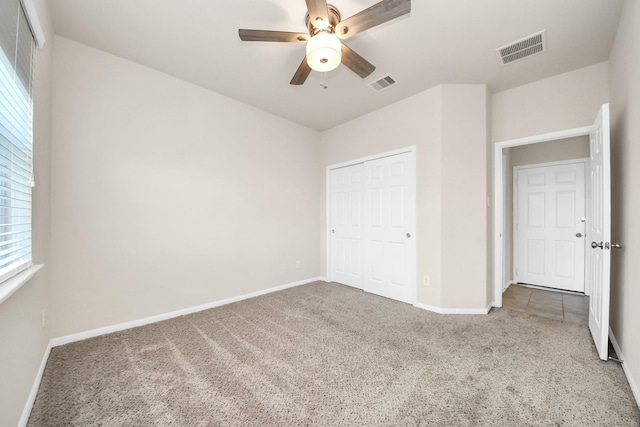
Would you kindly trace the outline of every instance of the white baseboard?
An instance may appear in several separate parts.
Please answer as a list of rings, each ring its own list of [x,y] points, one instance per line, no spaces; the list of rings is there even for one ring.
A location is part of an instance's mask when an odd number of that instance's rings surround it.
[[[104,327],[77,333],[51,339],[51,346],[55,347],[78,341],[103,335],[149,324],[193,313],[263,295],[306,284],[316,281],[327,281],[321,277],[315,277],[251,293],[225,299],[197,306],[187,308],[162,314]]]
[[[31,390],[27,400],[24,407],[18,426],[20,427],[24,427],[27,425],[40,385],[44,372],[52,347],[51,341],[50,340],[44,352],[42,360]]]
[[[624,356],[617,341],[613,332],[609,326],[609,337],[616,353],[618,357],[622,362],[622,367],[635,399],[638,406],[640,409],[640,390],[637,383],[635,381],[630,370],[625,362]]]
[[[415,303],[414,307],[422,309],[440,314],[480,314],[484,315],[488,314],[493,304],[489,304],[486,308],[476,308],[460,309],[442,308],[429,305],[421,303]]]
[[[518,283],[512,280],[508,281],[504,286],[503,289],[503,293],[507,291],[506,290],[513,284],[514,284]]]

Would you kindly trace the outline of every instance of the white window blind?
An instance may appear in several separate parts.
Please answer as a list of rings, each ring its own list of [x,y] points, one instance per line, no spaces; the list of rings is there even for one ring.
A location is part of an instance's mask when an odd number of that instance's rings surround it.
[[[33,111],[31,94],[33,61],[35,49],[35,45],[28,21],[19,0],[0,0],[0,171],[0,282],[4,281],[32,265],[31,245],[32,157]]]

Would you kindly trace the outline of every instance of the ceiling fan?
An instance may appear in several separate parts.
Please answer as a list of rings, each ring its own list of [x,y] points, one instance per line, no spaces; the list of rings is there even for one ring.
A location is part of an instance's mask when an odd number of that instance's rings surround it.
[[[291,85],[302,85],[312,70],[324,72],[332,70],[342,63],[362,78],[369,76],[376,69],[373,65],[341,41],[366,30],[406,14],[411,11],[411,0],[384,0],[342,21],[339,10],[333,5],[327,4],[326,0],[306,0],[308,12],[305,21],[309,33],[239,29],[240,39],[244,41],[260,41],[306,43],[306,55],[290,82]]]

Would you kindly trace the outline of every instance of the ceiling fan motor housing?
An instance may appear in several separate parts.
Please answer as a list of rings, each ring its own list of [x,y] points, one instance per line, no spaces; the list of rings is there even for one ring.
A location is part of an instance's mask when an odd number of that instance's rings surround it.
[[[305,23],[308,29],[311,36],[313,36],[321,32],[327,32],[333,34],[335,31],[337,24],[341,21],[341,16],[339,11],[334,5],[327,4],[328,18],[329,22],[325,23],[321,18],[314,17],[310,17],[309,13],[306,14]]]

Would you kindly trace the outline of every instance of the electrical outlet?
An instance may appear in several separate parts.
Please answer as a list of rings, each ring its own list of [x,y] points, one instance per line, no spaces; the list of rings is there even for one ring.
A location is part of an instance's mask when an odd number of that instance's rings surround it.
[[[426,286],[430,286],[430,277],[428,275],[424,275],[423,278],[423,285]]]
[[[298,260],[296,262],[296,269],[300,269],[301,267],[301,262],[302,261]]]

